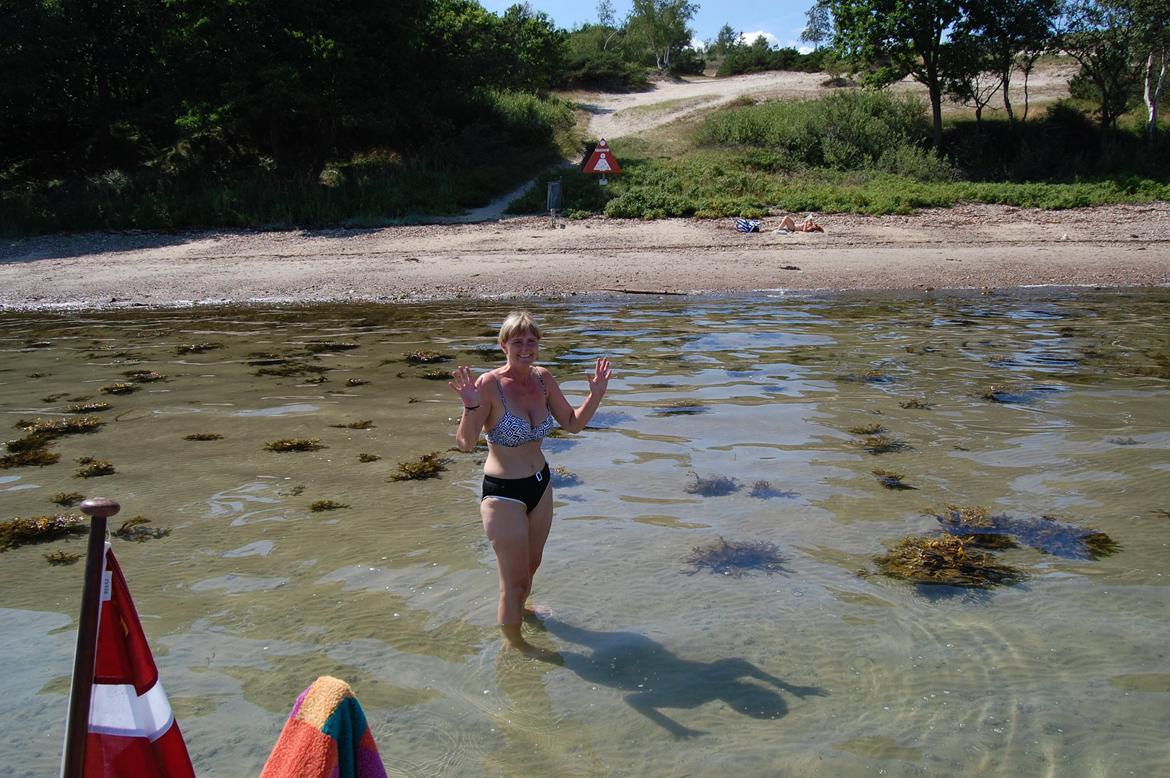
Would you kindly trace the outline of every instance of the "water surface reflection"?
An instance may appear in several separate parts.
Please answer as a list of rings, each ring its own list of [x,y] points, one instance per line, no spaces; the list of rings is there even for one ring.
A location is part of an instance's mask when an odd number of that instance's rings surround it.
[[[1033,290],[1017,294],[640,300],[535,304],[546,330],[542,357],[572,399],[586,392],[585,372],[598,353],[614,356],[617,373],[602,411],[583,435],[548,440],[558,512],[535,597],[551,614],[532,641],[563,656],[563,667],[501,653],[494,621],[496,574],[474,504],[484,452],[451,451],[456,400],[432,371],[465,362],[478,371],[498,364],[490,333],[509,309],[503,302],[405,306],[328,306],[0,315],[0,417],[17,439],[19,420],[66,418],[70,403],[110,402],[97,432],[54,439],[55,465],[0,469],[0,519],[49,513],[59,492],[105,493],[171,534],[145,543],[114,541],[200,775],[257,774],[297,693],[322,672],[353,682],[389,767],[404,775],[678,775],[736,770],[745,775],[913,774],[1154,774],[1170,763],[1165,648],[1170,632],[1166,474],[1170,469],[1170,291]],[[3,686],[22,705],[0,725],[0,774],[44,773],[57,769],[80,567],[51,567],[43,553],[84,548],[74,538],[0,553],[0,646],[8,660]],[[1046,516],[1108,533],[1122,549],[1102,559],[1069,558],[1024,545],[997,553],[1030,575],[1026,583],[981,594],[918,587],[874,575],[872,558],[905,534],[931,532],[947,503],[1030,521]],[[713,575],[685,563],[694,550],[722,540],[778,548],[784,574]],[[392,482],[397,465],[431,451],[448,460],[440,479]],[[74,475],[84,456],[111,461],[117,473],[89,480]],[[316,438],[318,450],[275,454],[264,446],[281,438]],[[737,487],[709,494],[687,492],[698,478],[726,478]],[[873,470],[898,471],[915,490],[886,489]],[[453,357],[447,363],[414,365],[404,355],[425,349]],[[102,392],[117,382],[135,386],[129,395]],[[158,372],[160,381],[133,383],[139,371]],[[314,513],[319,500],[348,506]]]

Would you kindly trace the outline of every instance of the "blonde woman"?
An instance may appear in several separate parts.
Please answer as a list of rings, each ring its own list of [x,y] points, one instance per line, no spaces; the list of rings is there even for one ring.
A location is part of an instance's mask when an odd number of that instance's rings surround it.
[[[524,610],[551,526],[553,510],[549,467],[542,452],[542,442],[556,424],[569,433],[580,432],[598,410],[611,376],[608,358],[597,358],[594,373],[588,376],[589,393],[584,402],[574,410],[549,371],[537,365],[542,330],[527,311],[515,311],[506,316],[497,339],[506,359],[505,365],[474,378],[468,366],[456,367],[450,385],[464,405],[456,432],[458,449],[471,452],[482,430],[487,429],[488,454],[485,464],[480,511],[485,531],[496,555],[499,577],[498,623],[509,644],[531,654],[540,653],[522,638],[521,625]]]

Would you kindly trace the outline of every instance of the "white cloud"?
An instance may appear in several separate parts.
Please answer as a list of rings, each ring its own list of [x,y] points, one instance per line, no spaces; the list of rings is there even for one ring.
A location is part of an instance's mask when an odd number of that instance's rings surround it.
[[[740,36],[740,42],[747,45],[753,44],[757,38],[763,36],[770,46],[775,47],[780,46],[780,41],[778,37],[772,33],[760,30],[753,32],[742,32]]]

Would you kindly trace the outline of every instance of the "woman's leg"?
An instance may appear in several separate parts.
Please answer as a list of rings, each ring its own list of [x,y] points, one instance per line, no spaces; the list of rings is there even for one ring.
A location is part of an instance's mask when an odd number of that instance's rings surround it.
[[[545,491],[536,507],[528,515],[528,586],[522,602],[526,602],[531,592],[532,580],[542,561],[543,550],[551,529],[553,510],[552,488],[551,484]]]
[[[486,535],[496,554],[499,578],[498,623],[505,628],[510,625],[517,625],[517,638],[523,600],[530,587],[528,535],[528,518],[525,505],[521,502],[489,497],[480,501],[481,515]]]

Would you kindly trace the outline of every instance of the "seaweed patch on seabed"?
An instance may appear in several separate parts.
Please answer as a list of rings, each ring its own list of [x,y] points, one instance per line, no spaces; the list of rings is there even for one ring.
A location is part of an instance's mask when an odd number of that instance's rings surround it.
[[[769,481],[764,480],[755,481],[749,494],[751,497],[760,499],[783,498],[794,498],[799,496],[797,492],[776,487]]]
[[[856,426],[848,429],[851,434],[869,436],[880,435],[888,430],[882,425],[876,422],[871,424]]]
[[[82,416],[74,418],[21,420],[16,423],[15,427],[24,431],[27,437],[33,437],[49,440],[67,435],[91,433],[99,429],[105,423],[100,419],[90,416]]]
[[[1019,404],[1028,402],[1030,398],[1026,388],[1018,385],[990,385],[979,391],[976,396],[987,401],[1005,404]]]
[[[348,504],[341,503],[330,500],[318,500],[310,504],[309,508],[311,512],[323,512],[349,508]]]
[[[116,383],[100,387],[100,391],[105,394],[118,395],[123,395],[132,393],[137,391],[138,387],[130,383]]]
[[[85,499],[85,495],[77,492],[62,492],[54,494],[49,501],[62,507],[71,507]]]
[[[364,379],[358,378],[351,378],[346,381],[345,386],[348,387],[357,387],[365,385],[369,383],[369,381]]]
[[[127,377],[132,383],[152,383],[165,380],[166,376],[155,371],[147,370],[124,371],[123,376]]]
[[[1023,571],[1000,563],[989,553],[968,549],[968,543],[963,538],[944,533],[936,537],[920,536],[905,536],[885,555],[873,557],[883,575],[922,584],[954,586],[985,589],[997,585],[1018,583],[1027,577]]]
[[[88,456],[79,458],[74,461],[83,466],[75,473],[75,477],[86,478],[99,477],[113,474],[117,472],[115,467],[111,462],[97,459]]]
[[[102,402],[78,402],[67,405],[65,412],[71,414],[85,414],[106,411],[113,407],[110,403]]]
[[[685,492],[692,494],[698,494],[705,497],[718,496],[724,496],[736,492],[741,488],[741,484],[734,478],[718,475],[707,477],[692,472],[693,482],[687,485]]]
[[[423,371],[420,377],[429,380],[449,380],[453,378],[453,374],[449,371],[437,369]]]
[[[58,550],[58,551],[47,553],[43,555],[47,563],[54,566],[64,566],[71,565],[82,559],[84,555],[80,553],[74,553]]]
[[[140,542],[165,537],[171,534],[171,529],[144,526],[152,522],[141,516],[135,516],[123,522],[119,528],[111,533],[114,536],[126,541]]]
[[[312,341],[304,344],[304,348],[307,352],[315,354],[353,350],[359,348],[359,344],[352,342],[342,342]]]
[[[783,572],[782,558],[776,545],[765,542],[729,542],[720,536],[719,541],[706,546],[696,546],[684,561],[694,567],[687,574],[692,575],[706,568],[713,574],[719,574],[738,578],[749,572],[756,571],[772,574]]]
[[[899,402],[899,406],[904,409],[916,409],[927,410],[931,409],[933,405],[917,398],[913,398],[907,401],[903,401]]]
[[[874,435],[853,441],[853,444],[859,447],[868,453],[876,455],[901,451],[911,448],[905,441],[884,435]]]
[[[903,482],[904,475],[895,471],[880,469],[875,469],[871,471],[881,485],[885,488],[892,490],[915,490],[918,488]]]
[[[329,425],[333,428],[360,430],[366,430],[375,428],[375,426],[371,420],[366,419],[342,424]]]
[[[259,376],[288,377],[302,377],[314,375],[321,381],[327,380],[323,374],[332,369],[324,366],[292,361],[288,361],[265,367],[260,367],[254,375]]]
[[[325,448],[320,442],[320,438],[288,438],[270,442],[265,445],[266,450],[279,453],[315,451]]]
[[[190,344],[181,344],[175,347],[175,351],[177,355],[196,354],[218,349],[223,348],[224,344],[219,342],[201,342]]]
[[[1037,518],[1014,518],[1006,514],[992,514],[983,506],[964,507],[947,504],[941,513],[933,516],[947,532],[979,538],[986,536],[1005,536],[1044,553],[1069,559],[1094,560],[1116,553],[1121,546],[1107,534],[1098,530],[1075,526],[1048,515]]]
[[[553,488],[566,488],[580,485],[582,483],[580,478],[574,473],[562,466],[557,466],[552,468],[552,477],[550,482]]]
[[[853,383],[880,384],[885,384],[892,383],[895,379],[891,375],[880,369],[875,368],[853,373],[836,376],[835,380],[842,382]]]
[[[398,463],[398,472],[391,475],[389,481],[419,480],[437,478],[441,472],[446,471],[446,465],[449,460],[442,457],[440,452],[436,451],[421,455],[418,459]]]
[[[193,441],[214,441],[223,439],[224,436],[216,433],[193,433],[184,436],[184,440]]]
[[[59,514],[52,516],[40,516],[28,518],[16,518],[0,523],[0,552],[21,546],[52,541],[70,535],[87,533],[89,526],[89,520],[77,514]]]
[[[453,358],[449,355],[438,352],[420,351],[403,352],[403,360],[409,364],[431,364],[449,361]]]
[[[678,400],[660,406],[656,406],[650,415],[660,417],[686,415],[694,415],[704,413],[710,409],[707,406],[700,402],[692,400]]]
[[[0,456],[0,469],[7,469],[19,467],[42,467],[56,464],[61,457],[58,453],[50,451],[43,447],[39,447],[20,451],[13,451],[12,445],[18,441],[9,441],[8,445],[10,453]]]

